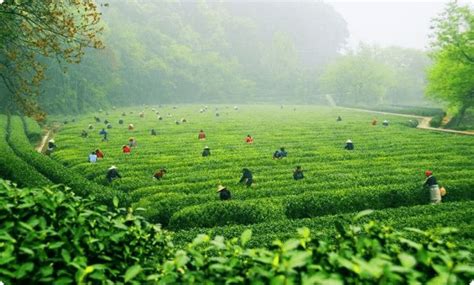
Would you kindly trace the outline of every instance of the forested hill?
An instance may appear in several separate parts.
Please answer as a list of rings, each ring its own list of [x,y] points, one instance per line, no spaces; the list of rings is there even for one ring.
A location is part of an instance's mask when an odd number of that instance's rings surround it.
[[[282,102],[294,102],[299,98],[309,98],[318,93],[318,77],[326,63],[335,57],[343,46],[348,35],[345,21],[330,5],[319,2],[285,3],[216,2],[160,1],[112,1],[109,6],[102,8],[103,17],[105,50],[88,50],[80,64],[68,66],[65,74],[53,59],[47,73],[48,80],[44,82],[39,103],[50,113],[64,112],[75,113],[106,106],[157,103],[184,102],[247,102],[272,100]]]

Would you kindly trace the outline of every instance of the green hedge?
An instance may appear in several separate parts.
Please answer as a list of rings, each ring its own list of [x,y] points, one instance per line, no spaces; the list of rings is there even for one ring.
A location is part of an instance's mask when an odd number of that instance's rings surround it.
[[[23,122],[24,124],[25,132],[30,142],[33,146],[35,146],[41,141],[43,132],[41,128],[37,122],[31,118],[27,117],[22,117]]]
[[[7,134],[6,132],[8,121],[7,117],[4,115],[0,115],[0,143],[4,146],[0,154],[0,169],[1,177],[5,179],[10,179],[15,182],[22,186],[40,186],[53,184],[49,180],[38,172],[26,162],[19,158],[9,146],[6,140]]]
[[[252,240],[252,231],[244,231],[229,240],[219,237],[213,239],[205,235],[198,235],[192,242],[181,248],[174,248],[170,235],[128,210],[117,208],[118,201],[114,200],[114,211],[108,211],[106,206],[99,206],[94,200],[80,198],[66,188],[59,187],[20,189],[0,180],[0,237],[2,241],[0,259],[0,280],[7,284],[252,284],[460,284],[468,284],[474,276],[472,267],[473,259],[472,251],[456,242],[452,229],[445,228],[426,232],[416,229],[397,231],[390,227],[373,221],[368,212],[358,213],[347,226],[336,222],[334,237],[328,238],[323,236],[316,238],[308,228],[299,228],[297,238],[274,242],[272,248],[248,247]],[[278,228],[267,228],[270,232]]]
[[[170,229],[182,229],[196,227],[208,227],[221,226],[231,224],[242,224],[244,225],[256,223],[268,220],[274,220],[285,219],[283,205],[277,201],[273,201],[269,199],[265,199],[263,204],[263,200],[255,200],[243,202],[241,201],[228,201],[213,203],[208,203],[201,205],[184,208],[173,215],[170,221]]]
[[[198,227],[211,227],[230,224],[243,224],[258,223],[282,219],[296,219],[307,218],[361,211],[367,209],[380,209],[429,204],[429,191],[421,186],[417,188],[399,188],[395,186],[365,187],[360,189],[348,190],[305,192],[299,195],[280,196],[273,198],[264,198],[244,200],[232,200],[231,203],[219,201],[216,197],[204,195],[169,195],[164,194],[151,200],[147,203],[141,202],[135,205],[146,209],[145,214],[151,221],[161,223],[174,229]],[[443,199],[447,202],[474,200],[474,192],[470,183],[459,181],[446,185],[449,194]],[[261,214],[262,208],[272,212],[275,216]],[[206,199],[213,201],[206,203]]]
[[[99,206],[96,201],[79,197],[66,188],[57,186],[49,188],[18,189],[4,181],[0,180],[0,270],[0,280],[6,284],[118,284],[133,275],[128,272],[140,268],[134,276],[145,280],[146,275],[154,271],[155,263],[165,258],[171,248],[170,239],[157,227],[148,223],[142,218],[122,208],[117,208],[110,212],[105,205]]]
[[[17,155],[26,161],[35,168],[39,172],[55,183],[67,185],[75,190],[80,195],[94,195],[99,201],[111,205],[113,197],[117,196],[124,205],[129,205],[127,194],[116,191],[108,187],[98,185],[87,180],[79,173],[70,170],[59,163],[42,154],[36,152],[29,143],[24,131],[24,126],[21,118],[17,116],[13,116],[10,121],[9,128],[9,137],[8,142]]]
[[[368,218],[363,220],[371,219],[379,221],[399,229],[407,227],[415,227],[423,229],[429,229],[442,226],[450,227],[455,226],[459,228],[459,232],[455,236],[462,242],[474,247],[474,201],[467,201],[465,202],[458,202],[444,203],[437,205],[422,205],[389,209],[375,210]],[[256,247],[265,246],[270,247],[275,239],[282,239],[291,238],[297,229],[303,227],[308,227],[314,232],[325,237],[334,237],[336,233],[335,227],[336,223],[350,224],[353,213],[310,218],[306,218],[295,220],[284,220],[265,222],[252,225],[232,225],[220,227],[208,228],[201,228],[182,230],[175,232],[173,239],[178,246],[183,246],[190,242],[199,234],[205,233],[211,236],[222,236],[226,238],[230,238],[238,235],[246,229],[251,229],[254,237],[248,245]]]

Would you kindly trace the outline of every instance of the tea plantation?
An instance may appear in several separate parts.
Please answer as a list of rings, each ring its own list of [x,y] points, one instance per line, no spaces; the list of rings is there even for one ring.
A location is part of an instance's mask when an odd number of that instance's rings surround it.
[[[242,236],[247,247],[275,247],[275,240],[293,238],[298,229],[307,228],[317,237],[338,244],[340,240],[358,232],[357,227],[346,228],[358,212],[368,209],[375,210],[370,216],[358,219],[372,227],[376,224],[390,226],[401,231],[408,226],[430,231],[442,227],[456,227],[458,231],[448,231],[455,243],[474,249],[474,137],[432,132],[413,128],[413,123],[404,118],[393,116],[376,116],[379,124],[371,125],[374,115],[333,108],[309,106],[218,106],[180,105],[176,106],[149,106],[103,111],[79,117],[52,117],[63,124],[54,137],[58,148],[49,157],[35,152],[29,139],[37,138],[40,130],[32,120],[15,116],[0,116],[0,127],[3,131],[2,140],[7,150],[0,155],[0,167],[3,177],[14,181],[24,188],[64,183],[78,195],[91,198],[110,207],[125,206],[140,212],[148,222],[160,224],[170,232],[176,247],[190,250],[187,258],[180,259],[183,252],[176,252],[176,263],[201,262],[190,242],[199,244],[211,242],[214,251],[224,250],[230,255],[235,245],[221,243],[199,235],[203,233],[222,236],[232,240],[250,228],[253,237]],[[441,205],[429,205],[429,191],[422,187],[426,169],[432,169],[440,184],[448,191]],[[204,276],[180,276],[171,274],[174,269],[182,273],[176,265],[168,277],[171,282],[199,283]],[[422,243],[427,238],[449,247],[444,240],[426,233],[408,232],[406,236]],[[242,168],[251,169],[255,182],[249,187],[239,184]],[[107,168],[116,165],[122,178],[109,183],[105,178]],[[221,183],[233,193],[230,201],[221,201],[216,190]],[[106,156],[95,163],[88,163],[88,154],[100,148]],[[138,140],[130,154],[122,154],[122,146],[128,143],[130,136]],[[289,157],[272,160],[273,151],[285,146]],[[303,168],[305,178],[296,182],[291,175],[298,164]],[[165,167],[167,171],[162,180],[152,179],[154,171]],[[99,131],[106,127],[105,120],[109,121],[108,141],[103,141]],[[355,149],[351,151],[343,149],[346,139],[354,141]],[[201,157],[201,151],[208,145],[212,153],[210,157]],[[207,134],[206,140],[197,140],[201,128]],[[254,137],[254,144],[244,143],[248,133]],[[464,269],[463,278],[472,274],[472,266]],[[80,137],[82,129],[88,131],[88,138]],[[380,227],[374,235],[383,235],[384,227]],[[391,123],[386,127],[380,124],[385,118]],[[162,276],[153,275],[149,280],[160,280]],[[322,280],[331,279],[331,275],[321,275]],[[157,136],[150,135],[151,129],[156,130]],[[135,125],[133,130],[128,129],[129,124]],[[341,115],[342,121],[335,121]]]

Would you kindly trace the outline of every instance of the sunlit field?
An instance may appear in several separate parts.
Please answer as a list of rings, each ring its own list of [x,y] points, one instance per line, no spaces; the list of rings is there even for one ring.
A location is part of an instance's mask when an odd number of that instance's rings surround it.
[[[366,209],[380,210],[405,206],[398,214],[427,220],[427,210],[416,206],[429,204],[428,190],[422,188],[426,168],[433,170],[440,184],[448,189],[448,195],[444,197],[443,203],[473,200],[474,150],[474,137],[437,133],[413,128],[406,118],[376,115],[323,107],[262,105],[253,106],[209,105],[206,111],[199,112],[206,107],[197,105],[147,106],[98,112],[79,117],[63,117],[55,119],[68,121],[55,137],[58,148],[51,157],[95,183],[114,188],[125,195],[135,208],[145,208],[144,214],[149,220],[175,231],[199,228],[192,233],[207,232],[209,228],[231,225],[252,225],[261,223],[280,222],[279,226],[301,224],[302,218],[319,218],[334,219],[331,215],[350,213]],[[254,184],[249,188],[239,184],[242,168],[249,168],[254,174]],[[116,165],[122,177],[109,184],[104,177],[110,165]],[[473,220],[472,203],[461,204],[454,207],[467,218],[463,223]],[[98,148],[104,151],[106,157],[94,165],[87,161],[88,154]],[[219,184],[226,186],[232,193],[231,201],[220,201],[216,191]],[[130,155],[122,153],[122,147],[131,136],[138,140]],[[271,159],[273,152],[283,146],[288,152],[288,157],[280,160]],[[112,126],[108,131],[109,142],[103,142],[99,131],[105,127],[104,120],[108,120]],[[304,180],[295,181],[291,175],[298,164],[304,169]],[[168,171],[163,179],[158,181],[152,178],[155,171],[163,167]],[[432,225],[446,225],[447,219],[435,215]],[[355,150],[350,151],[343,149],[347,138],[354,142]],[[204,146],[210,146],[212,156],[201,157]],[[198,140],[198,133],[202,128],[208,137],[204,141]],[[253,144],[244,143],[248,133],[255,138]],[[89,133],[89,138],[80,138],[83,129]],[[385,127],[380,123],[385,119],[389,120],[389,126]],[[288,231],[280,228],[274,230],[283,235]],[[156,129],[157,136],[151,136],[151,129]],[[128,124],[134,124],[134,130],[128,130]],[[379,121],[374,127],[371,122],[375,118]],[[337,116],[342,116],[342,121],[336,122]],[[380,219],[389,218],[383,212]],[[95,121],[94,116],[100,119],[100,123]],[[90,123],[94,129],[87,129]],[[294,234],[294,227],[288,226]]]

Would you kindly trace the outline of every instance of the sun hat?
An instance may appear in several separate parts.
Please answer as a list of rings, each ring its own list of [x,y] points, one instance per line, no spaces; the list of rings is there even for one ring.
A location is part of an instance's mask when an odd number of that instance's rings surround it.
[[[345,142],[347,143],[351,143],[353,142],[349,139]]]
[[[425,173],[426,178],[427,177],[431,176],[433,172],[429,170],[426,170]]]
[[[112,165],[109,169],[109,170],[113,169],[117,169],[118,168],[114,165]]]
[[[218,192],[222,191],[223,190],[227,188],[222,185],[219,185],[217,191]]]

